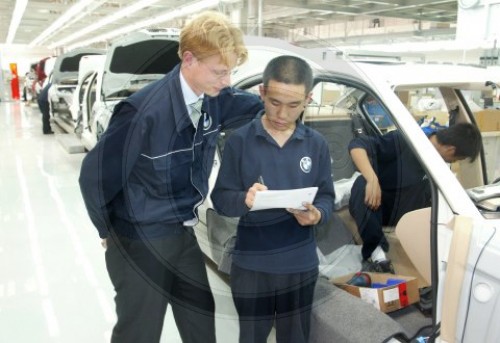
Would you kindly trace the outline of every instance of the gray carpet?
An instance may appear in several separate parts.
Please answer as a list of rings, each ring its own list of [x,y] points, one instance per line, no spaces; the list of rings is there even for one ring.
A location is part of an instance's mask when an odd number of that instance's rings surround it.
[[[404,332],[404,327],[389,316],[376,309],[371,305],[352,295],[330,284],[326,279],[320,278],[315,291],[315,300],[311,318],[311,326],[310,343],[328,343],[332,342],[339,343],[373,343],[382,342],[387,338],[399,332]]]
[[[411,305],[407,307],[397,311],[392,312],[388,314],[391,318],[398,322],[404,329],[408,337],[414,336],[421,328],[432,324],[432,318],[424,316],[420,310],[414,305]]]

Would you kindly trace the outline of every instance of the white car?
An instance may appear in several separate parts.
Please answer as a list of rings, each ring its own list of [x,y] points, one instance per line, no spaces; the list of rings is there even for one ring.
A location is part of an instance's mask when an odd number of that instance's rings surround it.
[[[49,88],[49,95],[50,113],[53,118],[62,128],[68,132],[73,132],[75,124],[71,116],[70,109],[73,98],[73,93],[77,87],[79,62],[83,56],[92,55],[101,55],[105,53],[102,49],[89,48],[79,48],[63,54],[56,58],[49,82],[53,85]]]
[[[73,98],[70,106],[70,110],[72,118],[75,123],[75,132],[77,135],[81,135],[84,126],[88,126],[88,116],[84,116],[83,113],[88,113],[87,108],[87,103],[84,99],[84,96],[90,84],[93,74],[103,69],[106,56],[104,55],[87,55],[82,57],[79,63],[78,74],[78,84],[73,94]]]
[[[431,181],[432,195],[432,207],[407,213],[388,236],[393,240],[391,247],[400,244],[405,260],[398,256],[392,256],[395,268],[419,278],[422,284],[432,287],[432,317],[429,321],[428,335],[434,335],[440,342],[500,342],[500,329],[497,324],[500,320],[500,269],[496,268],[500,257],[500,236],[497,232],[500,222],[500,206],[495,212],[483,209],[471,199],[466,189],[483,186],[490,180],[499,176],[499,167],[490,168],[483,153],[475,162],[462,161],[448,165],[439,155],[423,132],[421,125],[451,125],[455,122],[476,122],[467,102],[481,103],[481,94],[490,91],[494,87],[485,68],[446,65],[376,64],[339,59],[322,49],[302,49],[274,39],[259,38],[248,40],[249,61],[235,70],[232,76],[235,86],[254,91],[261,82],[263,69],[269,59],[282,54],[293,54],[307,58],[315,72],[315,86],[313,90],[313,100],[304,112],[303,121],[322,133],[329,142],[336,198],[335,212],[332,220],[318,230],[318,244],[324,248],[320,260],[327,261],[329,256],[354,240],[357,228],[347,209],[351,186],[357,174],[347,149],[348,142],[357,134],[379,135],[388,130],[400,130],[414,151]],[[199,222],[195,229],[202,250],[209,259],[220,267],[236,229],[237,219],[223,217],[214,212],[209,196],[198,209]],[[358,325],[360,330],[375,318],[372,313],[360,314],[357,323],[349,322],[350,316],[330,314],[340,304],[333,302],[328,306],[319,306],[323,312],[313,313],[312,342],[319,342],[326,334],[331,341],[344,341],[348,328]],[[210,190],[214,185],[220,165],[225,139],[230,132],[222,132],[213,164],[209,184]],[[330,260],[330,265],[320,265],[320,271],[330,277],[351,267]],[[382,337],[384,330],[372,327],[359,342],[375,342]],[[425,107],[425,99],[433,98],[432,107]],[[500,182],[497,188],[496,201],[500,196]]]
[[[95,71],[89,79],[88,85],[82,98],[82,107],[83,123],[81,137],[83,145],[89,150],[93,147],[107,127],[115,105],[146,85],[161,78],[180,62],[177,53],[180,30],[176,29],[145,29],[125,36],[114,41],[108,49],[103,67]]]

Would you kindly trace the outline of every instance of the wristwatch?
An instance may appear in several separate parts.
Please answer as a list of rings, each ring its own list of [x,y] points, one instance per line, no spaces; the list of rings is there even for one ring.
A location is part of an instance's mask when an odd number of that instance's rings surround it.
[[[458,5],[459,3],[460,8],[464,9],[468,9],[473,7],[477,5],[480,1],[481,0],[458,0]]]

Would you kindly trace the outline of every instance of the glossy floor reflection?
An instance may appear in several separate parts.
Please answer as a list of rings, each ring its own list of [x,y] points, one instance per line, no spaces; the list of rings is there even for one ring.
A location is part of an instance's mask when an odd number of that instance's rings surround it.
[[[0,342],[13,343],[43,343],[47,342],[74,343],[91,343],[108,342],[115,318],[113,297],[114,293],[105,268],[104,251],[100,244],[100,240],[88,217],[81,198],[77,181],[81,162],[85,154],[68,154],[57,141],[55,135],[42,135],[41,115],[36,105],[27,106],[19,102],[0,102],[0,321]],[[229,287],[209,268],[209,277],[216,297],[217,315],[217,342],[237,342],[238,330],[237,316],[231,301]],[[161,342],[181,342],[171,312],[168,310]],[[52,124],[57,135],[61,132]]]

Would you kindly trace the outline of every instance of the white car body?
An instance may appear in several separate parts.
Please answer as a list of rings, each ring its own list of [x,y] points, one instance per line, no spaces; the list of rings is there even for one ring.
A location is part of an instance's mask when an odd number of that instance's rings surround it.
[[[105,60],[105,55],[86,55],[81,58],[79,63],[78,74],[78,81],[77,86],[73,94],[73,98],[71,102],[70,109],[71,115],[75,123],[77,123],[76,129],[78,132],[80,124],[83,119],[82,110],[84,105],[83,98],[92,74],[96,72],[97,70],[101,70],[104,64]]]
[[[483,155],[473,163],[466,161],[457,162],[450,167],[435,150],[410,111],[412,104],[404,104],[398,94],[410,89],[430,89],[440,92],[439,99],[447,109],[437,114],[447,114],[450,109],[458,108],[457,122],[475,122],[464,95],[491,89],[489,72],[483,68],[460,66],[403,64],[379,65],[342,60],[331,57],[326,50],[302,49],[277,40],[264,38],[250,39],[246,42],[249,49],[249,59],[243,66],[236,68],[232,76],[235,86],[255,90],[267,61],[280,54],[296,54],[307,59],[315,70],[317,86],[313,91],[313,102],[306,110],[305,120],[325,135],[323,123],[332,123],[351,120],[359,114],[369,134],[381,134],[381,130],[365,111],[364,103],[368,96],[377,100],[386,112],[393,124],[392,129],[400,130],[417,156],[431,181],[433,191],[432,206],[429,210],[432,221],[428,220],[432,247],[424,246],[425,253],[432,265],[429,278],[436,290],[436,301],[434,305],[434,323],[440,323],[440,332],[435,325],[438,342],[500,342],[500,279],[500,269],[496,268],[500,257],[500,235],[496,232],[500,224],[500,212],[481,211],[467,194],[466,188],[482,186],[486,183],[486,163]],[[198,209],[199,222],[195,229],[203,252],[218,265],[227,239],[236,230],[234,218],[227,234],[221,233],[221,217],[214,213],[211,201],[209,196]],[[337,185],[351,177],[353,171],[347,149],[348,140],[342,137],[351,127],[346,126],[327,138],[332,140],[330,147],[334,169],[333,173],[337,192]],[[220,149],[214,158],[209,184],[210,190],[214,185],[221,162]],[[338,210],[346,207],[345,199],[339,199]],[[214,227],[209,227],[211,215]],[[329,96],[334,100],[324,100]],[[337,197],[344,198],[338,192]]]
[[[96,71],[92,76],[86,91],[82,98],[84,104],[82,108],[83,120],[82,142],[87,149],[91,149],[97,142],[100,136],[107,127],[115,105],[146,85],[161,78],[180,61],[177,54],[179,33],[179,29],[152,29],[138,31],[118,39],[112,43],[108,50],[103,67]]]
[[[82,57],[88,55],[101,55],[105,52],[100,49],[88,48],[79,48],[63,54],[57,57],[51,74],[50,81],[52,84],[49,90],[49,101],[51,114],[55,121],[68,132],[73,132],[75,125],[70,112],[70,108],[73,98],[73,94],[77,86],[78,78],[78,73],[79,63]]]

